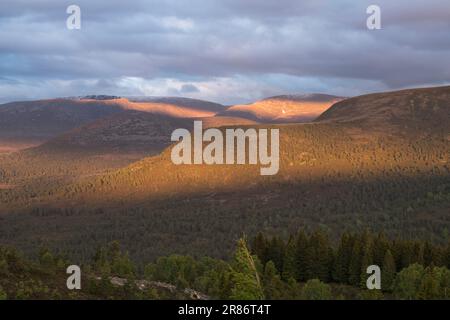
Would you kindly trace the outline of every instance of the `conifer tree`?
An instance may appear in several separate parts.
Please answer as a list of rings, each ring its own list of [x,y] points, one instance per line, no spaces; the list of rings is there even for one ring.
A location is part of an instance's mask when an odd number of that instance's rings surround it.
[[[239,239],[237,249],[234,258],[231,277],[233,282],[231,292],[230,299],[260,300],[264,298],[263,290],[257,268],[256,258],[251,255],[247,247],[245,239]]]
[[[309,242],[306,252],[306,279],[318,279],[325,282],[329,281],[330,277],[330,269],[331,265],[330,256],[330,250],[329,242],[328,238],[324,232],[320,230],[316,230],[311,236]]]
[[[296,243],[294,237],[290,237],[287,246],[286,245],[285,255],[283,259],[283,265],[282,276],[283,280],[287,280],[291,278],[296,279],[297,277],[297,272],[296,247]]]
[[[258,256],[258,257],[263,265],[265,265],[268,261],[268,245],[267,240],[263,233],[259,232],[255,238],[254,239],[252,247],[252,253]]]
[[[306,279],[306,268],[307,250],[309,241],[307,236],[303,229],[298,232],[296,242],[296,254],[295,252],[296,266],[297,271],[296,274],[296,280],[301,281],[305,281]]]
[[[348,274],[353,245],[353,237],[349,233],[345,232],[341,237],[340,243],[337,250],[334,266],[333,271],[334,269],[333,276],[334,280],[339,283],[348,283],[349,274]]]
[[[361,273],[362,259],[363,251],[361,241],[359,237],[355,239],[352,250],[349,267],[349,283],[355,286],[359,286],[361,277]]]
[[[388,291],[392,290],[392,287],[395,279],[396,273],[396,268],[395,261],[392,255],[390,250],[387,250],[383,261],[381,272],[381,281],[382,285],[381,287],[383,291]]]
[[[373,264],[373,253],[372,244],[370,239],[366,238],[362,252],[361,269],[361,274],[360,272],[361,278],[361,283],[360,283],[362,288],[366,288],[367,284],[366,284],[368,276],[367,272],[367,268],[371,265]]]
[[[274,264],[278,271],[281,272],[283,268],[283,260],[285,247],[284,249],[284,243],[278,236],[274,236],[268,243],[267,258],[268,261],[273,261]]]
[[[443,261],[443,265],[445,265],[449,270],[450,268],[450,242],[446,247],[444,253]]]
[[[384,233],[380,232],[373,240],[373,263],[380,266],[383,264],[385,255],[387,250],[390,250],[390,246],[389,242]]]
[[[277,271],[273,262],[269,261],[266,265],[264,269],[263,281],[265,298],[270,300],[279,299],[283,298],[283,283]]]

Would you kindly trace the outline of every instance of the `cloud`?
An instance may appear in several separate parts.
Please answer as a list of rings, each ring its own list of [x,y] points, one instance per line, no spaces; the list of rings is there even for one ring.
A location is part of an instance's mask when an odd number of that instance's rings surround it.
[[[183,94],[195,93],[199,93],[200,91],[195,85],[191,84],[185,84],[183,85],[182,86],[180,92]]]
[[[0,8],[0,100],[103,93],[122,95],[142,94],[173,95],[185,95],[227,103],[242,102],[274,94],[314,91],[350,95],[373,91],[415,86],[447,84],[450,80],[450,43],[447,38],[450,27],[450,3],[446,0],[377,1],[382,11],[382,30],[369,31],[366,27],[366,9],[373,1],[266,0],[223,0],[213,1],[193,0],[188,3],[175,0],[159,0],[126,2],[117,0],[76,1],[81,8],[82,30],[66,30],[66,2],[45,0],[28,1],[18,0],[2,0]]]

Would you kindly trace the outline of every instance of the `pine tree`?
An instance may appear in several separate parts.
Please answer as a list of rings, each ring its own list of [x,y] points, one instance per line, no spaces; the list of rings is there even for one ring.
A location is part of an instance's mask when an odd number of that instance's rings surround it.
[[[267,240],[263,233],[259,232],[255,238],[254,239],[252,247],[252,253],[258,256],[258,257],[263,265],[265,265],[268,261],[268,245]]]
[[[342,235],[335,259],[333,277],[336,282],[341,283],[348,283],[349,274],[348,274],[353,245],[353,237],[347,232]]]
[[[7,295],[6,293],[0,285],[0,302],[1,300],[5,300],[7,299]]]
[[[390,246],[389,242],[384,233],[380,233],[374,238],[373,243],[373,263],[380,266],[383,264],[385,255],[387,250],[390,250]]]
[[[307,250],[309,241],[304,230],[300,230],[297,235],[296,244],[296,254],[295,252],[296,266],[297,271],[296,274],[296,280],[301,281],[305,281],[306,279],[306,272],[307,274],[306,268]]]
[[[366,288],[367,284],[367,277],[368,279],[367,269],[369,266],[373,264],[373,252],[371,240],[368,238],[366,238],[362,252],[361,269],[361,280],[360,284],[362,288]]]
[[[292,237],[290,237],[287,246],[286,245],[285,255],[283,259],[283,263],[282,278],[287,281],[289,278],[297,279],[297,268],[296,249],[297,251],[295,239]]]
[[[319,279],[325,282],[329,281],[331,272],[330,247],[328,238],[325,233],[320,230],[316,230],[311,236],[309,242],[306,252],[306,279]]]
[[[411,263],[416,263],[422,265],[424,264],[424,247],[421,243],[421,242],[416,241],[413,245],[413,257]]]
[[[382,267],[381,279],[382,287],[381,287],[383,291],[388,291],[392,290],[392,287],[395,279],[396,273],[396,268],[395,261],[392,255],[390,250],[387,250],[385,254],[383,262]]]
[[[349,269],[349,282],[350,284],[355,286],[359,286],[361,277],[362,255],[363,255],[362,244],[360,238],[356,238],[353,245],[352,252],[350,260]]]
[[[446,247],[444,252],[443,263],[449,270],[450,268],[450,242]]]
[[[283,268],[283,259],[285,247],[284,249],[284,243],[279,237],[275,236],[270,240],[268,244],[267,257],[268,261],[273,261],[274,264],[278,271],[281,272]]]
[[[231,277],[233,281],[230,298],[232,299],[255,300],[259,300],[264,298],[263,290],[257,268],[257,264],[255,261],[256,257],[251,256],[246,243],[245,239],[240,239],[238,242],[238,246],[234,258]]]
[[[423,252],[424,266],[429,266],[433,263],[435,258],[435,254],[433,246],[427,241],[424,245]]]
[[[264,269],[263,283],[264,289],[265,299],[273,300],[276,299],[281,299],[283,296],[283,283],[277,271],[273,262],[269,261],[266,265]]]
[[[413,264],[414,256],[414,246],[411,242],[407,241],[403,241],[401,246],[402,250],[401,251],[401,265],[400,263],[401,268],[403,268],[407,267],[412,264]]]

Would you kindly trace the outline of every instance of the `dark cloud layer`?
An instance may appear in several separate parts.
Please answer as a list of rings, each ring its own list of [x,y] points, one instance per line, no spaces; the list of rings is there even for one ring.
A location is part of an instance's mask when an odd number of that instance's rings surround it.
[[[366,9],[373,1],[338,0],[334,1],[316,0],[225,0],[207,1],[201,0],[131,1],[107,0],[97,1],[1,0],[0,5],[0,101],[98,93],[122,95],[182,95],[231,103],[250,101],[267,95],[310,91],[344,95],[352,95],[366,92],[415,86],[449,84],[450,77],[450,0],[420,0],[377,1],[382,13],[382,29],[370,31],[366,27]],[[81,6],[82,30],[67,30],[66,25],[66,9],[71,3]]]

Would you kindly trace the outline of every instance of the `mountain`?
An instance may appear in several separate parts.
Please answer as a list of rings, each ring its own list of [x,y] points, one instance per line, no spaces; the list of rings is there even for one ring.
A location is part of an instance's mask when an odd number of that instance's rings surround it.
[[[203,100],[187,98],[183,97],[147,97],[128,97],[128,101],[139,103],[145,103],[145,102],[157,104],[168,104],[175,105],[180,107],[189,108],[197,110],[201,110],[211,112],[222,112],[226,107],[220,104]]]
[[[411,134],[420,134],[433,133],[448,134],[450,126],[450,86],[438,87],[403,90],[399,91],[370,94],[347,99],[339,102],[335,104],[318,117],[317,122],[324,122],[347,123],[354,125],[360,128],[375,130],[383,133],[402,134],[406,135]]]
[[[130,110],[147,112],[181,118],[206,117],[213,116],[225,108],[221,105],[210,102],[185,98],[157,97],[137,98],[131,101],[117,96],[96,95],[72,98],[63,98],[33,101],[15,102],[0,105],[0,150],[8,151],[36,145],[48,140],[68,131],[82,126],[102,118]]]
[[[224,110],[224,106],[215,103],[187,98],[173,97],[140,97],[136,98],[132,98],[123,102],[124,108],[132,110],[148,112],[162,114],[173,117],[186,118],[209,117],[215,116],[215,115]]]
[[[28,141],[26,140],[41,142],[69,130],[100,118],[121,112],[124,109],[114,100],[103,101],[91,100],[67,99],[53,99],[47,100],[13,102],[0,105],[0,140],[9,141]]]
[[[69,168],[67,160],[25,161],[23,167],[36,166],[33,177],[51,177],[55,171],[73,175],[71,179],[56,183],[51,179],[38,178],[27,184],[27,175],[15,181],[15,174],[24,168],[2,166],[4,190],[0,190],[1,209],[0,241],[27,250],[34,248],[36,242],[62,249],[76,256],[92,255],[97,247],[114,239],[120,241],[135,260],[146,260],[173,253],[226,257],[234,247],[235,241],[244,234],[253,235],[260,231],[278,234],[295,232],[300,228],[329,230],[332,236],[345,230],[365,230],[382,231],[390,236],[422,238],[438,242],[448,242],[450,185],[450,141],[441,129],[449,129],[447,87],[409,90],[410,94],[401,91],[359,97],[337,104],[315,122],[304,124],[251,125],[256,128],[276,128],[280,130],[280,172],[274,176],[260,176],[260,165],[174,165],[170,159],[171,145],[158,155],[145,158],[116,170],[94,175],[96,168],[81,172],[78,164]],[[414,108],[408,109],[410,97],[414,98]],[[103,162],[98,159],[89,165],[97,166]],[[402,134],[391,134],[400,127]]]
[[[246,105],[236,105],[230,107],[220,115],[226,115],[237,116],[261,122],[276,123],[305,122],[311,121],[318,117],[323,112],[335,103],[342,100],[342,97],[320,94],[305,94],[301,95],[284,95],[271,97]]]
[[[170,117],[165,115],[131,110],[127,110],[120,113],[105,117],[85,125],[72,130],[53,139],[52,139],[37,148],[43,152],[56,151],[110,153],[131,153],[135,152],[149,155],[161,151],[171,143],[170,138],[172,132],[178,128],[188,128],[192,126],[192,120],[187,119]]]

